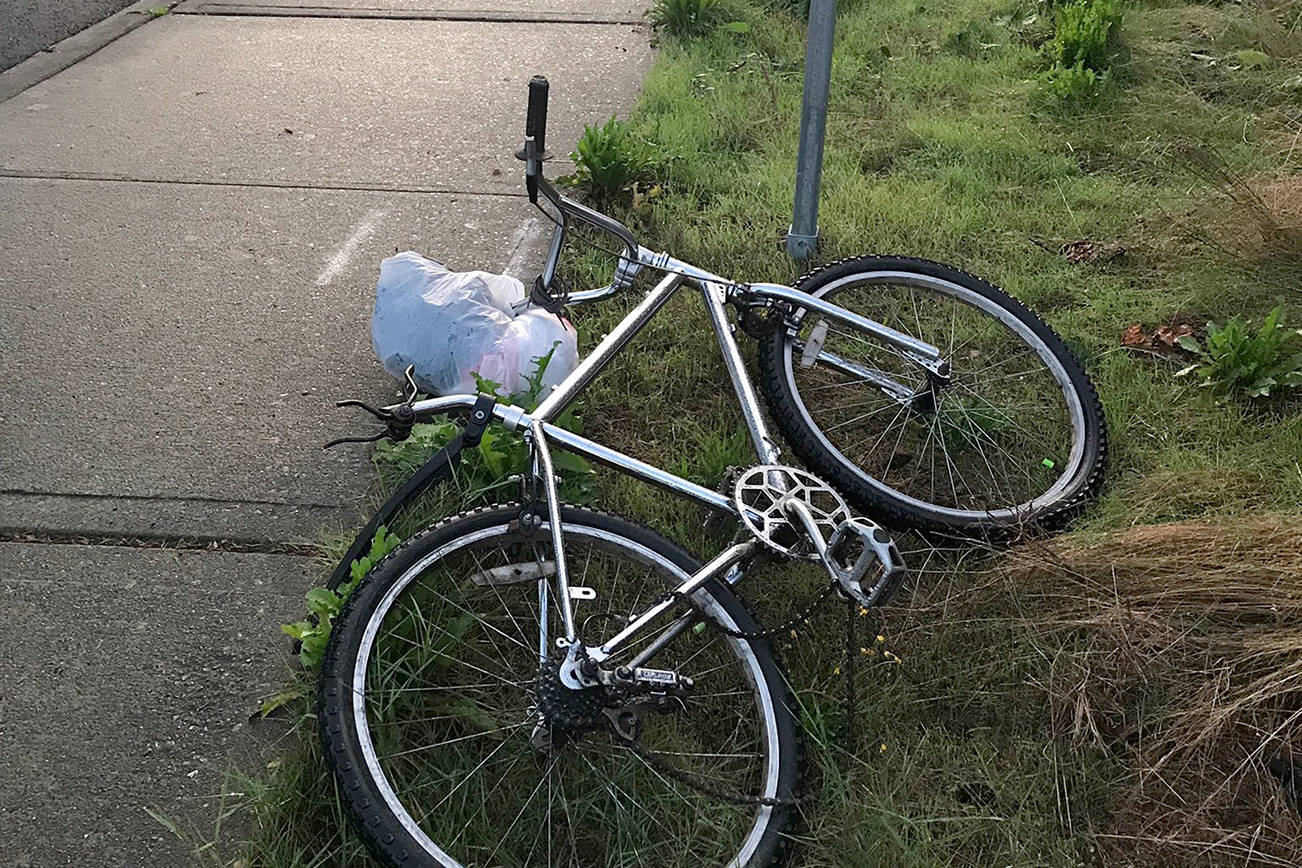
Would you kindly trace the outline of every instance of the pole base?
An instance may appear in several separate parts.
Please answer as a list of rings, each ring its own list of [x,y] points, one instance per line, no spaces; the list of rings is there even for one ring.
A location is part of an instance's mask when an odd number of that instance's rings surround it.
[[[814,228],[813,234],[802,234],[794,232],[789,226],[786,236],[786,246],[789,256],[796,260],[803,260],[809,258],[816,251],[819,236],[818,227]]]

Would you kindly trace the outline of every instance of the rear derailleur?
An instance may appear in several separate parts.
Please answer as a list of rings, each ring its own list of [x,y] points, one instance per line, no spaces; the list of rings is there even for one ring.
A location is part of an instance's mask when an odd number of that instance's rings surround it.
[[[537,721],[530,739],[539,750],[548,752],[587,733],[608,729],[619,742],[634,743],[640,733],[643,715],[681,710],[693,687],[693,680],[668,670],[620,666],[606,669],[587,657],[579,643],[575,643],[562,655],[549,656],[539,669],[536,690]]]

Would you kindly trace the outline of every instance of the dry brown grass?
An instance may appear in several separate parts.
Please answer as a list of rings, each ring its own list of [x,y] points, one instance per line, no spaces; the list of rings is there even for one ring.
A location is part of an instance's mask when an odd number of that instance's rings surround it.
[[[1202,226],[1203,240],[1215,246],[1242,254],[1295,254],[1302,239],[1302,188],[1296,175],[1245,177],[1230,167],[1220,154],[1200,146],[1177,148],[1173,156],[1202,184],[1202,193],[1208,207],[1198,221]]]
[[[1053,729],[1059,739],[1109,751],[1128,769],[1127,779],[1117,790],[1107,820],[1094,831],[1103,865],[1302,865],[1302,821],[1269,767],[1302,755],[1302,521],[1285,517],[1265,517],[1226,523],[1189,522],[1129,529],[1087,544],[1065,538],[1016,550],[1002,567],[1021,607],[1020,625],[1045,659],[1037,685],[1048,698]]]

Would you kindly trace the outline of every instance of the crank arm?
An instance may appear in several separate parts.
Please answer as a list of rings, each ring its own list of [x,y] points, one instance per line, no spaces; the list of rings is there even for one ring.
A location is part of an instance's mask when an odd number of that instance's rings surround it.
[[[819,559],[831,578],[835,580],[844,595],[867,607],[878,603],[906,572],[898,547],[885,529],[864,517],[843,520],[826,542],[808,508],[803,502],[793,501],[788,506],[789,511],[803,527],[815,547]],[[865,588],[865,579],[869,577],[875,566],[880,566],[881,572]]]

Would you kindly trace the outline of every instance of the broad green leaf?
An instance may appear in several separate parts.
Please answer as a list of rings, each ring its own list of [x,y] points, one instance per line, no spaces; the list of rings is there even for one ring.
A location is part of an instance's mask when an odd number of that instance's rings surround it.
[[[1258,334],[1258,338],[1261,339],[1272,337],[1280,325],[1281,319],[1283,315],[1283,310],[1281,305],[1276,305],[1269,313],[1265,319]]]
[[[314,630],[316,625],[309,621],[304,620],[281,625],[282,632],[296,639],[302,640],[305,636],[310,634]]]
[[[503,384],[497,382],[480,376],[479,372],[472,372],[471,375],[475,382],[477,391],[481,393],[495,395],[501,398],[504,394],[503,389]]]
[[[580,474],[593,472],[591,464],[584,458],[574,453],[557,451],[552,454],[554,466],[560,471],[567,471]]]
[[[498,433],[492,429],[487,429],[484,434],[477,448],[478,453],[493,477],[499,478],[507,474],[507,457],[505,453],[495,447],[499,437]]]
[[[320,665],[328,639],[328,634],[321,631],[316,631],[303,639],[300,654],[300,658],[307,669],[316,669]]]
[[[1234,52],[1233,55],[1245,69],[1261,69],[1270,65],[1271,59],[1269,55],[1259,50],[1253,49],[1244,49]]]
[[[1268,377],[1255,381],[1248,390],[1249,397],[1256,397],[1269,395],[1272,387],[1276,384],[1276,379]]]
[[[341,600],[335,592],[324,588],[313,588],[306,593],[307,608],[311,612],[318,615],[333,614],[337,613]]]
[[[382,558],[395,549],[401,544],[401,540],[397,535],[390,532],[385,525],[379,526],[373,539],[368,557],[375,563],[379,562]]]

